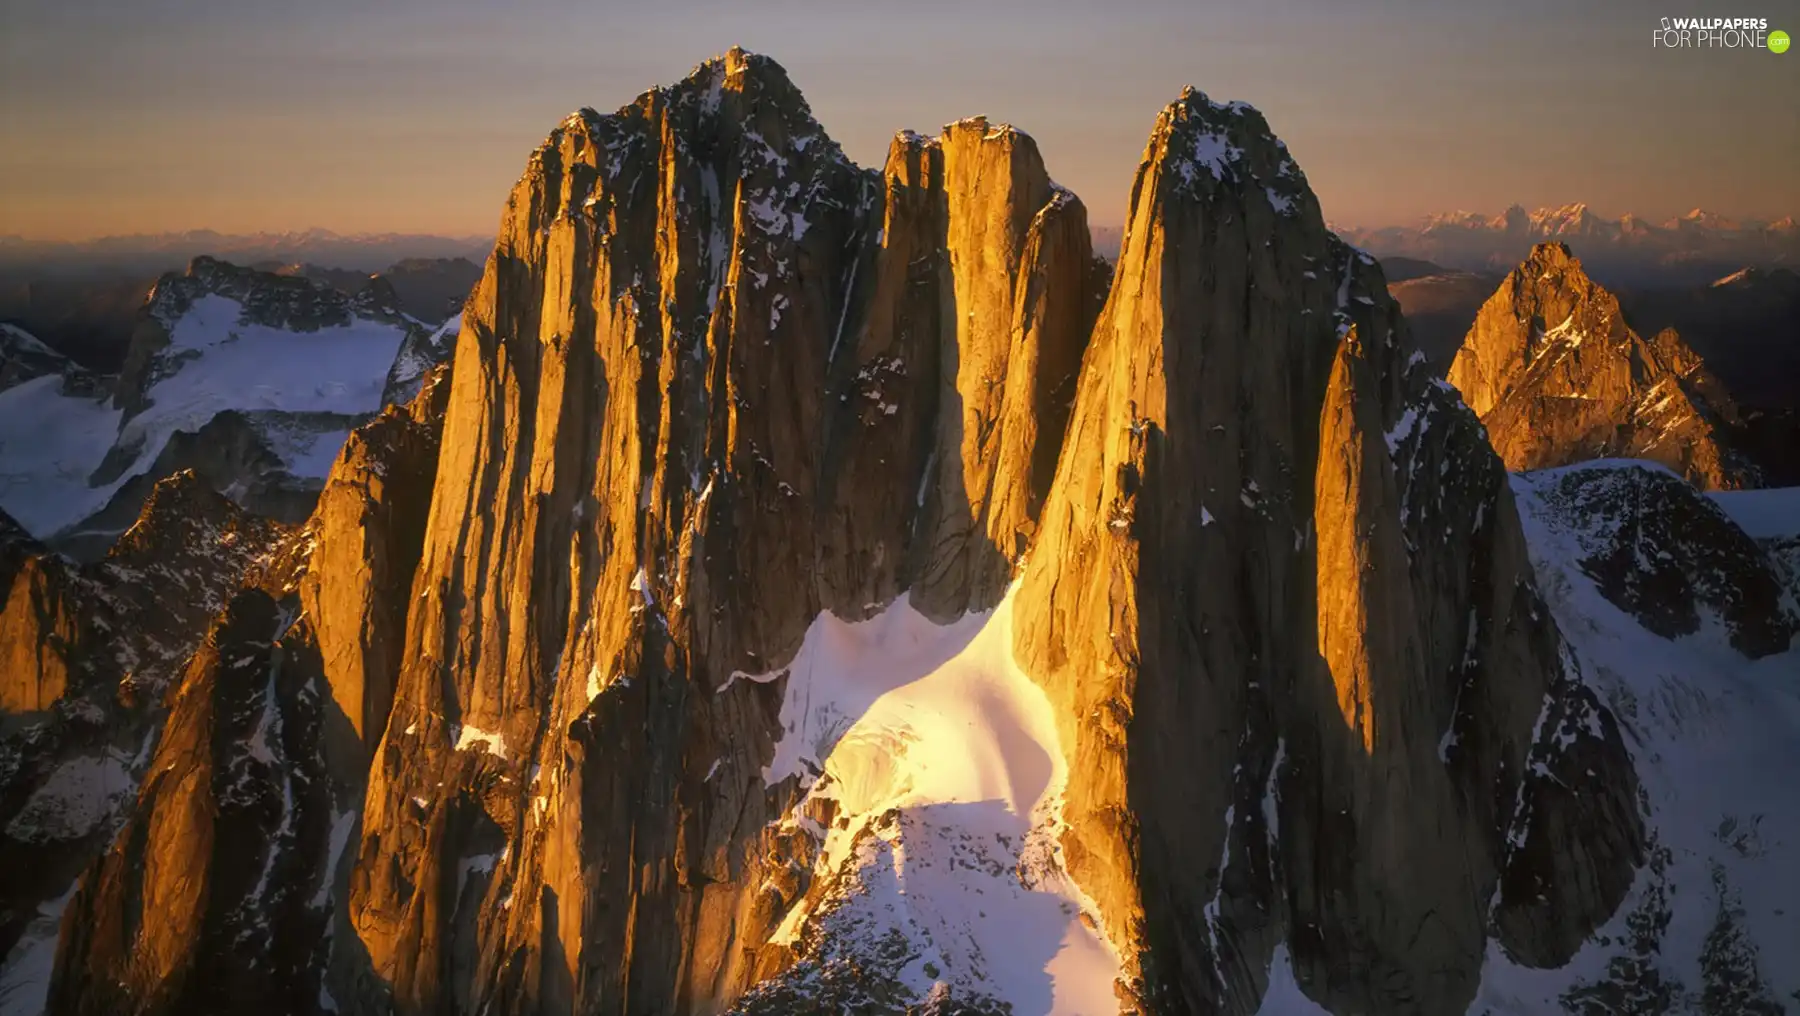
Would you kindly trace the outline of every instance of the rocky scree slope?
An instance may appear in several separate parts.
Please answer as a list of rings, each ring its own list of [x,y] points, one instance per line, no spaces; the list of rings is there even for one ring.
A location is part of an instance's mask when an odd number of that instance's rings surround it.
[[[1473,414],[1423,364],[1373,262],[1328,233],[1303,175],[1257,111],[1189,91],[1159,115],[1139,170],[1120,258],[1103,295],[1080,200],[1052,182],[1029,135],[979,118],[895,138],[880,172],[850,165],[775,62],[736,49],[611,115],[574,113],[537,149],[508,201],[495,251],[465,311],[442,404],[441,452],[362,460],[352,440],[304,532],[227,606],[185,671],[130,821],[71,902],[50,996],[55,1012],[202,1012],[235,1000],[311,999],[336,1012],[1255,1011],[1276,982],[1339,1012],[1457,1012],[1475,997],[1494,949],[1525,967],[1561,967],[1627,897],[1647,841],[1628,747],[1537,593],[1512,488]]]

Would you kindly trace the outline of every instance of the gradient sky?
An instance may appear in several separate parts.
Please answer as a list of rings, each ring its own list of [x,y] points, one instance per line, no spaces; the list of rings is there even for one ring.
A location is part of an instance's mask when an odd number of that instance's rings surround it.
[[[1053,175],[1083,196],[1097,225],[1121,222],[1133,173],[1155,114],[1189,82],[1218,99],[1244,99],[1260,107],[1308,174],[1330,220],[1356,226],[1410,221],[1427,212],[1586,201],[1600,211],[1663,218],[1697,206],[1744,218],[1800,214],[1800,52],[1653,50],[1650,34],[1661,16],[1756,16],[1800,36],[1800,0],[1510,0],[1504,3],[1270,0],[1226,6],[1186,0],[914,0],[907,2],[695,0],[524,0],[487,4],[448,0],[0,0],[0,234],[61,238],[198,228],[235,232],[308,228],[487,235],[530,151],[568,111],[586,105],[609,111],[736,43],[782,61],[828,131],[863,165],[878,165],[896,128],[926,129],[976,112],[1013,123],[1037,137]]]

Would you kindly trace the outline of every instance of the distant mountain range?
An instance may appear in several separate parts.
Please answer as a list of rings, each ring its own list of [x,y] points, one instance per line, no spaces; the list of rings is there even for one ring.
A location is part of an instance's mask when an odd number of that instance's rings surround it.
[[[1737,221],[1699,208],[1659,224],[1631,214],[1609,219],[1596,214],[1584,203],[1528,211],[1516,204],[1497,216],[1461,211],[1430,216],[1414,226],[1337,229],[1341,236],[1381,258],[1415,258],[1466,271],[1505,271],[1525,258],[1537,242],[1566,242],[1576,249],[1592,274],[1610,284],[1676,284],[1708,281],[1744,266],[1775,267],[1800,265],[1800,229],[1792,216],[1770,221]]]
[[[413,258],[466,258],[477,263],[484,261],[493,243],[492,237],[393,233],[341,234],[323,228],[300,231],[227,234],[206,230],[114,236],[78,241],[52,241],[0,235],[0,270],[27,264],[39,272],[59,267],[79,271],[105,266],[113,269],[140,267],[159,273],[203,255],[244,263],[271,262],[309,262],[353,271],[374,272],[398,261]]]
[[[0,323],[15,325],[92,372],[117,373],[145,298],[156,280],[200,257],[245,263],[263,272],[311,278],[351,297],[379,278],[392,288],[396,310],[431,327],[454,315],[479,275],[491,241],[424,236],[341,236],[327,232],[233,236],[204,232],[116,238],[79,244],[49,244],[0,237]]]

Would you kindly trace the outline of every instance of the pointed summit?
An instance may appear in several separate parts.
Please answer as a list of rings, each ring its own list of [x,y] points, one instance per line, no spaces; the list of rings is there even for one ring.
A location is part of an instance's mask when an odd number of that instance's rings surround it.
[[[1606,457],[1645,457],[1663,463],[1704,488],[1734,488],[1754,480],[1754,473],[1723,447],[1720,433],[1736,421],[1736,407],[1685,342],[1670,328],[1646,341],[1627,325],[1615,295],[1594,283],[1566,244],[1539,243],[1485,303],[1451,366],[1448,378],[1487,427],[1493,444],[1511,470],[1529,470]]]
[[[1261,194],[1268,209],[1281,216],[1301,216],[1322,226],[1322,219],[1306,179],[1258,110],[1245,102],[1218,103],[1190,85],[1159,116],[1144,155],[1143,166],[1158,165],[1160,175],[1173,175],[1181,194],[1203,199],[1221,194],[1221,188],[1247,195]],[[1146,182],[1141,166],[1139,184]]]

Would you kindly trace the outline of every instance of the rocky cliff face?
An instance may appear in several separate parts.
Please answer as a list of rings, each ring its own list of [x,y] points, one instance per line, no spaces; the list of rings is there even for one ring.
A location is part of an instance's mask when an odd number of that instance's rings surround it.
[[[0,570],[8,588],[0,608],[0,644],[7,664],[0,674],[0,813],[8,817],[0,829],[0,943],[11,953],[1,980],[9,1003],[41,999],[55,946],[57,920],[82,866],[105,850],[129,806],[149,745],[162,719],[162,693],[190,658],[212,618],[254,560],[273,544],[281,528],[248,515],[186,473],[166,479],[152,491],[139,518],[104,560],[81,566],[56,556],[12,527],[0,545]]]
[[[1147,152],[1113,289],[1087,358],[1063,459],[1020,592],[1021,661],[1046,682],[1076,760],[1062,841],[1072,874],[1098,898],[1112,938],[1135,964],[1145,1005],[1163,1011],[1253,1011],[1278,942],[1313,994],[1340,1011],[1452,1011],[1473,992],[1487,937],[1549,965],[1566,957],[1625,890],[1638,847],[1630,767],[1613,726],[1584,684],[1532,589],[1503,473],[1455,395],[1431,383],[1371,261],[1326,234],[1304,180],[1255,111],[1191,95],[1164,112]],[[1577,773],[1585,803],[1548,776]],[[1585,843],[1579,860],[1555,846],[1563,836]]]
[[[1344,1006],[1447,1009],[1472,995],[1489,935],[1541,963],[1564,959],[1625,892],[1639,848],[1631,769],[1618,738],[1534,597],[1502,472],[1455,398],[1407,369],[1411,350],[1372,265],[1329,238],[1301,175],[1253,112],[1191,95],[1164,113],[1137,184],[1133,225],[1091,344],[1081,206],[1049,182],[1028,137],[978,120],[897,139],[879,179],[845,164],[773,63],[737,52],[607,118],[580,113],[550,137],[513,194],[495,258],[468,311],[397,698],[371,781],[349,909],[375,972],[399,1008],[714,1010],[761,980],[761,996],[816,997],[848,963],[905,999],[921,955],[948,947],[916,921],[849,925],[838,839],[905,849],[907,826],[861,825],[852,793],[814,794],[817,777],[849,783],[828,730],[787,780],[765,766],[813,728],[786,707],[816,614],[854,621],[905,606],[942,621],[1009,602],[1018,659],[1057,715],[1065,794],[1046,864],[1078,885],[1137,1005],[1173,1011],[1250,1011],[1279,942],[1316,992]],[[1084,355],[1065,444],[1059,406]],[[885,869],[854,862],[858,885]]]
[[[819,611],[864,618],[911,586],[922,609],[942,618],[999,600],[1047,479],[1060,409],[1094,310],[1082,206],[1050,182],[1029,137],[976,120],[953,125],[942,138],[898,137],[880,176],[849,165],[774,63],[737,52],[609,117],[579,113],[553,134],[513,193],[495,256],[465,315],[441,465],[398,695],[371,785],[350,911],[376,970],[404,1010],[450,1004],[551,1010],[581,999],[604,1006],[716,1008],[788,961],[761,948],[807,885],[816,844],[779,824],[800,793],[794,780],[763,786],[780,686],[730,679],[784,665]]]
[[[1482,308],[1450,367],[1449,379],[1486,426],[1492,443],[1510,470],[1529,470],[1606,457],[1643,458],[1663,463],[1701,487],[1730,489],[1756,483],[1757,471],[1731,449],[1728,431],[1738,423],[1737,406],[1678,335],[1668,328],[1646,341],[1628,326],[1613,295],[1592,282],[1564,244],[1548,243],[1534,247],[1530,256],[1506,278]]]
[[[391,407],[347,441],[311,519],[264,552],[214,613],[210,628],[169,694],[169,710],[123,826],[67,905],[56,980],[49,990],[49,1011],[77,1013],[225,1012],[256,1005],[278,1011],[331,1011],[333,984],[356,982],[355,953],[340,946],[343,852],[357,825],[372,741],[384,724],[398,665],[396,654],[437,456],[445,386],[440,369],[410,407]]]
[[[1081,202],[1052,181],[1029,135],[979,118],[896,138],[879,173],[850,165],[775,62],[736,50],[611,115],[574,113],[536,151],[508,201],[495,250],[463,316],[451,375],[359,431],[336,462],[314,514],[241,582],[184,668],[130,818],[69,903],[50,1006],[56,1012],[186,1013],[247,1004],[358,1013],[1255,1012],[1268,991],[1292,989],[1338,1012],[1459,1012],[1496,954],[1528,967],[1562,966],[1628,896],[1647,843],[1632,755],[1537,591],[1512,490],[1474,415],[1424,365],[1374,263],[1327,232],[1305,178],[1258,112],[1190,91],[1162,112],[1145,152],[1116,272],[1095,266]]]

